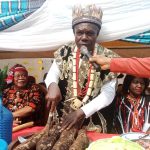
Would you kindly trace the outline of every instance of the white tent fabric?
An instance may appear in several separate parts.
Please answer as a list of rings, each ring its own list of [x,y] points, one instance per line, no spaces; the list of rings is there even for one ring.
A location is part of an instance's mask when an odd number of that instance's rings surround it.
[[[150,0],[91,0],[47,0],[41,7],[26,19],[11,27],[6,30],[0,32],[0,50],[7,51],[44,51],[53,50],[57,48],[61,45],[69,42],[74,40],[74,37],[71,26],[72,20],[72,8],[75,4],[79,4],[84,5],[94,3],[102,8],[103,12],[102,27],[100,34],[98,38],[98,42],[111,41],[124,38],[130,36],[146,31],[150,30]]]

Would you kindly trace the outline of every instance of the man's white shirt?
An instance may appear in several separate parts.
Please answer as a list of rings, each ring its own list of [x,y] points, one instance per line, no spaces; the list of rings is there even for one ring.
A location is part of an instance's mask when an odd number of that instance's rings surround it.
[[[86,118],[90,117],[91,115],[105,107],[112,103],[112,102],[114,98],[116,93],[116,89],[117,79],[112,79],[112,80],[103,85],[101,89],[101,93],[90,102],[87,104],[81,107],[81,108],[85,114]],[[50,84],[54,82],[54,83],[58,84],[60,75],[60,71],[58,66],[55,60],[54,61],[49,71],[48,72],[47,76],[45,80],[46,85],[47,87],[48,88]]]

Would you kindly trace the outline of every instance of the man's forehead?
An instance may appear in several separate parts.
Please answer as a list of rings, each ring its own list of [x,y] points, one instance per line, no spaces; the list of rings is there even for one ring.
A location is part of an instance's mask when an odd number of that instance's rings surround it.
[[[98,28],[95,24],[89,23],[81,23],[77,25],[76,24],[75,29],[82,30],[86,29],[89,30],[98,30]]]

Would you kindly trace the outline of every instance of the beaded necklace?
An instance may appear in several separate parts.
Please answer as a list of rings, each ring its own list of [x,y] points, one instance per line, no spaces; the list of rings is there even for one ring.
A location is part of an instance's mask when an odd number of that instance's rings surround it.
[[[142,127],[144,120],[144,116],[141,114],[145,114],[141,112],[143,112],[143,110],[141,107],[139,111],[138,109],[139,105],[140,105],[140,102],[142,98],[141,96],[140,96],[136,98],[134,98],[129,95],[128,94],[127,98],[129,102],[130,102],[133,107],[132,118],[131,131],[136,132],[142,131]],[[139,113],[140,112],[142,113]]]
[[[76,46],[73,53],[73,93],[74,99],[70,106],[75,110],[76,110],[86,103],[89,99],[89,98],[91,95],[94,83],[94,78],[95,70],[93,66],[91,64],[89,69],[88,72],[88,80],[86,84],[85,88],[80,90],[78,85],[79,79],[79,69],[81,61],[80,60],[80,53],[79,48],[78,50]],[[78,99],[78,95],[79,96],[83,98],[82,101]],[[95,49],[94,52],[95,54]]]
[[[142,96],[140,96],[136,98],[134,98],[129,95],[128,94],[127,98],[130,103],[135,107],[137,107],[138,103],[139,104],[141,97]]]

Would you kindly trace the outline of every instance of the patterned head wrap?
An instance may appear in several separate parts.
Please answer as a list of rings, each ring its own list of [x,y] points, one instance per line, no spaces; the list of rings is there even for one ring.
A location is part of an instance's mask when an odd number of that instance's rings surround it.
[[[23,71],[27,73],[28,75],[28,72],[25,67],[19,64],[14,65],[12,68],[9,69],[8,75],[6,79],[7,84],[9,84],[13,82],[14,74],[16,71]]]
[[[84,8],[81,7],[81,5],[77,6],[74,6],[72,14],[73,19],[72,22],[72,28],[74,28],[74,26],[80,23],[91,23],[96,24],[99,28],[100,30],[101,28],[102,21],[101,23],[103,13],[101,9],[102,8],[97,8],[93,3],[92,5],[88,5]]]

